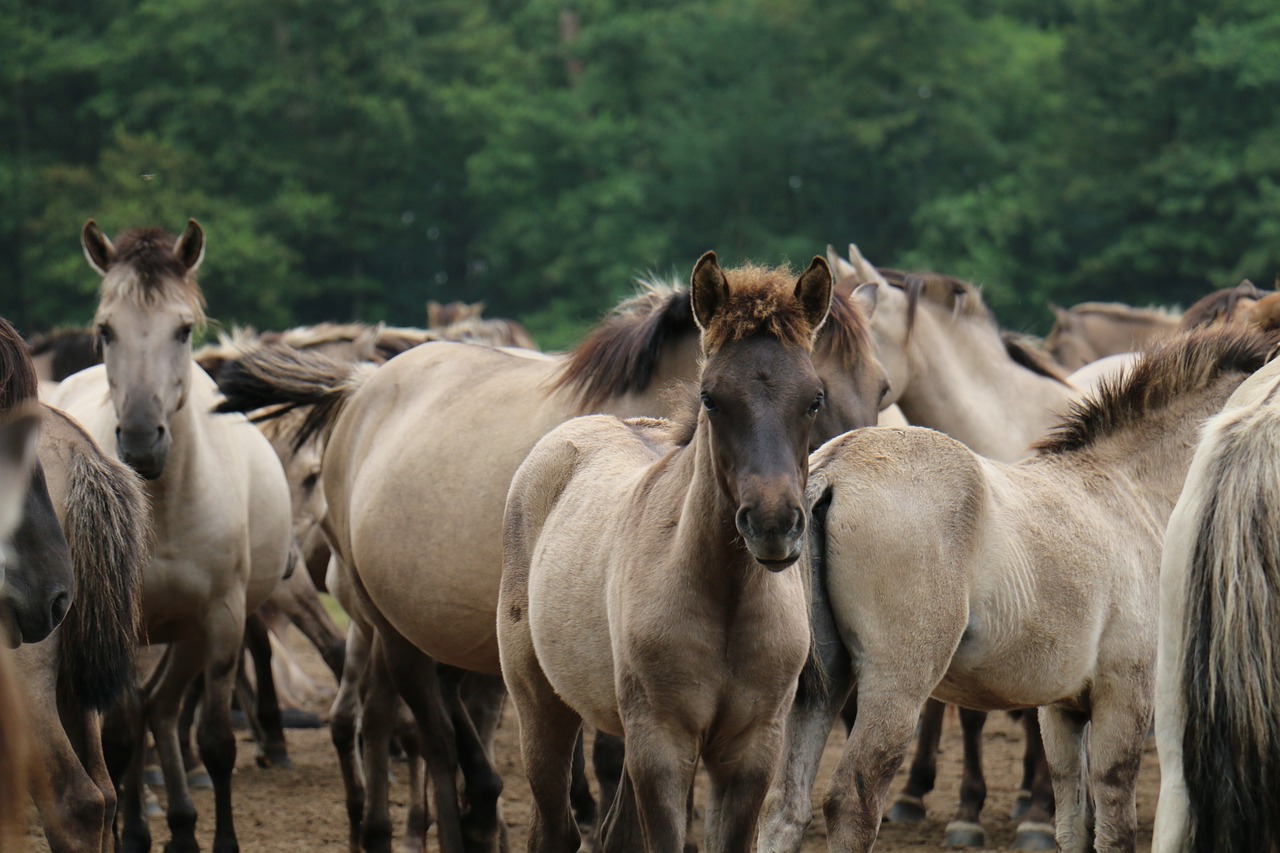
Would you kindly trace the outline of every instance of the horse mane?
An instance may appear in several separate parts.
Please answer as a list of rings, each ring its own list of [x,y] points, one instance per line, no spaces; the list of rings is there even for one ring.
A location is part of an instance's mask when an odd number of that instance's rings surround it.
[[[34,366],[26,343],[10,322],[0,317],[0,412],[5,412],[24,402],[36,399],[38,392],[38,381]]]
[[[1250,280],[1246,279],[1234,287],[1217,290],[1203,297],[1196,302],[1184,313],[1180,327],[1184,330],[1207,327],[1222,319],[1230,317],[1239,301],[1245,299],[1261,300],[1267,294],[1260,290]]]
[[[1084,302],[1067,309],[1072,314],[1088,314],[1097,315],[1124,322],[1179,321],[1180,314],[1172,309],[1161,306],[1135,307],[1121,303],[1109,302]]]
[[[1000,336],[1006,352],[1011,359],[1020,366],[1037,374],[1054,380],[1064,385],[1071,386],[1067,371],[1059,365],[1039,348],[1039,342],[1027,335],[1002,330]]]
[[[74,419],[57,409],[45,407],[50,416],[59,418],[81,439],[73,452],[66,508],[66,533],[77,586],[75,599],[61,627],[60,667],[63,679],[82,707],[105,712],[118,703],[135,682],[134,651],[140,638],[142,582],[149,544],[147,499],[135,471],[108,456]]]
[[[205,300],[192,271],[187,269],[174,253],[177,238],[160,228],[140,228],[124,232],[115,241],[115,258],[102,283],[102,296],[116,296],[141,304],[154,304],[172,291],[194,310],[198,326],[205,322]]]
[[[453,325],[469,320],[479,320],[486,306],[485,302],[467,303],[457,301],[442,303],[430,299],[427,303],[427,326],[432,329],[438,329]]]
[[[102,357],[95,331],[89,328],[58,328],[48,333],[31,337],[28,342],[30,353],[33,357],[48,354],[52,355],[52,380],[59,383],[73,374],[102,362]]]
[[[618,305],[567,358],[551,388],[571,392],[583,412],[600,407],[608,398],[647,390],[664,347],[671,337],[697,333],[688,290],[653,276],[637,279],[638,293]],[[790,296],[796,275],[791,270],[750,265],[725,271],[733,290],[748,290],[749,294],[730,320],[735,328],[717,333],[743,337],[761,326],[758,317],[768,313],[781,292]],[[848,293],[833,287],[831,310],[817,337],[816,352],[825,357],[838,357],[847,366],[869,357],[873,353],[868,322]],[[798,328],[789,334],[798,341]],[[806,344],[811,330],[804,331]],[[787,322],[800,319],[798,313]]]
[[[957,317],[964,317],[985,322],[995,327],[997,322],[994,316],[982,299],[980,290],[971,283],[952,276],[929,272],[916,272],[910,273],[881,267],[879,271],[889,285],[905,291],[908,302],[907,326],[908,336],[913,327],[919,304],[922,300],[942,307]]]
[[[1084,449],[1170,404],[1181,395],[1204,389],[1224,375],[1231,373],[1252,374],[1270,359],[1279,337],[1243,325],[1208,329],[1197,329],[1154,343],[1132,367],[1118,378],[1104,380],[1092,395],[1073,404],[1067,417],[1031,448],[1041,455],[1055,455]]]

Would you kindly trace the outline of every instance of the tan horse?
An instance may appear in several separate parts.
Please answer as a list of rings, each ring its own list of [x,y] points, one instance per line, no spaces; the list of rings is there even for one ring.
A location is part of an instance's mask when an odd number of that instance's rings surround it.
[[[56,401],[79,419],[97,440],[147,479],[154,547],[145,574],[143,612],[148,641],[169,644],[160,667],[145,688],[144,704],[166,779],[171,851],[195,850],[195,814],[182,765],[177,730],[179,703],[190,680],[203,673],[204,705],[198,736],[201,756],[213,780],[217,812],[214,849],[235,849],[230,780],[236,749],[230,722],[230,701],[246,615],[266,598],[286,568],[290,526],[288,488],[280,464],[266,439],[246,421],[210,415],[218,399],[215,385],[191,359],[191,332],[203,319],[203,298],[193,276],[204,255],[204,232],[193,220],[177,240],[156,229],[128,231],[113,245],[91,220],[82,231],[82,244],[90,264],[103,278],[95,324],[104,350],[105,364],[71,376],[60,386]],[[133,844],[149,845],[149,831],[141,816],[140,785],[129,785],[125,832]]]
[[[514,471],[540,437],[561,422],[584,412],[608,412],[622,416],[671,414],[670,388],[696,376],[697,332],[686,292],[656,286],[625,304],[570,356],[557,358],[463,344],[433,343],[407,352],[374,371],[349,365],[309,368],[305,360],[265,351],[242,359],[237,375],[219,374],[233,407],[250,410],[274,403],[316,404],[308,420],[318,429],[334,430],[325,451],[322,481],[329,508],[324,527],[359,599],[357,617],[383,632],[402,679],[398,683],[420,720],[429,711],[438,717],[425,655],[466,670],[497,675],[500,671],[495,631],[501,560],[501,512]],[[886,387],[883,371],[875,360],[865,317],[875,305],[875,286],[833,298],[831,315],[817,342],[814,361],[828,396],[813,433],[816,442],[868,421]],[[445,786],[439,826],[456,810],[452,765],[434,770]],[[453,741],[447,721],[423,736]]]
[[[427,327],[443,340],[480,342],[493,346],[508,346],[535,350],[540,349],[534,340],[520,323],[509,319],[497,318],[486,319],[481,316],[486,303],[465,303],[457,301],[444,304],[429,299],[427,303]]]
[[[819,258],[796,280],[783,271],[750,268],[722,271],[710,252],[694,268],[691,293],[694,315],[702,331],[701,412],[681,423],[602,416],[572,420],[548,434],[534,447],[511,483],[505,518],[505,557],[497,623],[503,671],[520,719],[522,756],[537,808],[528,840],[530,851],[577,851],[581,836],[569,808],[569,768],[581,721],[626,738],[625,776],[603,843],[615,849],[683,850],[687,800],[697,762],[703,760],[712,779],[706,834],[709,851],[750,851],[759,810],[780,753],[783,720],[809,643],[805,572],[787,570],[803,552],[807,519],[803,499],[811,424],[824,403],[822,385],[809,360],[812,341],[826,317],[832,286],[828,265]]]
[[[1274,338],[1239,328],[1171,338],[1148,353],[1122,382],[1107,385],[1038,446],[1036,455],[1014,466],[986,460],[949,438],[926,430],[863,430],[831,442],[812,459],[811,496],[825,510],[821,575],[830,610],[815,605],[816,649],[830,667],[830,690],[801,690],[787,728],[792,762],[814,761],[851,683],[858,685],[858,716],[824,805],[831,850],[869,850],[876,837],[888,786],[907,748],[921,707],[929,696],[984,710],[1039,707],[1057,806],[1057,844],[1070,853],[1088,849],[1084,726],[1089,723],[1087,778],[1096,808],[1096,850],[1133,851],[1136,843],[1135,787],[1142,746],[1150,725],[1155,664],[1158,572],[1164,529],[1183,483],[1200,423],[1268,358]],[[807,789],[776,790],[770,804],[779,815],[764,850],[794,850],[811,813]]]
[[[1271,362],[1243,383],[1206,427],[1177,505],[1169,521],[1160,577],[1159,647],[1156,680],[1156,732],[1161,768],[1161,785],[1152,850],[1157,853],[1228,850],[1273,851],[1280,843],[1280,811],[1276,799],[1280,746],[1275,729],[1275,710],[1280,704],[1276,634],[1280,600],[1276,595],[1280,512],[1280,362]]]
[[[1176,331],[1181,320],[1181,313],[1162,308],[1138,308],[1119,303],[1085,302],[1066,309],[1050,305],[1056,321],[1045,339],[1045,348],[1055,360],[1071,372],[1104,357],[1138,350],[1158,338]]]

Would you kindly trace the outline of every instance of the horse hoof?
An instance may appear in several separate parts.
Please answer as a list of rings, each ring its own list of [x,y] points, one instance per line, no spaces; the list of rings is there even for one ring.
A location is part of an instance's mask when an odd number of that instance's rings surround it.
[[[144,815],[149,819],[163,817],[166,813],[159,801],[157,796],[150,787],[144,787],[143,808]]]
[[[1051,851],[1056,849],[1054,826],[1042,823],[1025,823],[1018,826],[1013,849],[1032,851]]]
[[[320,716],[313,713],[290,708],[281,710],[281,727],[288,729],[316,729],[323,728],[325,724]]]
[[[144,783],[149,786],[160,787],[164,785],[164,780],[162,771],[159,766],[153,765],[149,765],[144,770]]]
[[[902,795],[893,804],[886,817],[889,822],[911,824],[923,822],[926,817],[925,807],[922,799]]]
[[[1022,790],[1017,795],[1014,803],[1011,809],[1010,816],[1012,820],[1017,820],[1023,817],[1030,811],[1032,799],[1030,791]]]
[[[258,751],[255,756],[255,762],[258,767],[263,769],[275,767],[287,770],[292,769],[292,763],[286,748],[268,749],[264,751]]]
[[[965,821],[952,821],[946,826],[945,845],[952,848],[980,848],[985,846],[985,832],[979,824]]]
[[[187,772],[187,782],[189,790],[205,790],[214,788],[211,778],[205,769],[201,768]]]

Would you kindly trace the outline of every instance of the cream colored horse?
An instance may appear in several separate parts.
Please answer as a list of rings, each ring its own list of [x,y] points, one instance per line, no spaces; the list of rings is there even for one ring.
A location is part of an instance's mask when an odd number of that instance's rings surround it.
[[[288,489],[280,464],[266,439],[246,421],[211,415],[218,398],[216,386],[191,359],[191,332],[203,319],[203,299],[193,276],[204,255],[204,233],[193,220],[177,240],[155,229],[126,232],[113,245],[92,221],[86,224],[81,239],[88,262],[103,278],[95,321],[106,363],[69,377],[60,387],[55,401],[77,417],[101,444],[146,477],[154,545],[144,582],[144,624],[149,642],[169,644],[162,663],[145,689],[144,704],[165,775],[172,851],[196,850],[194,811],[181,761],[177,731],[179,704],[189,682],[200,673],[204,679],[204,705],[198,735],[201,756],[213,780],[217,810],[214,849],[235,849],[230,786],[236,746],[230,723],[230,701],[246,615],[265,599],[285,571],[291,522]],[[150,844],[138,801],[126,807],[126,835],[133,844]],[[140,795],[136,785],[129,788],[133,801]]]
[[[1173,339],[1147,354],[1125,381],[1105,387],[1038,446],[1036,455],[1014,466],[986,460],[952,439],[928,430],[863,430],[822,447],[812,460],[810,495],[825,511],[819,576],[830,610],[815,604],[816,653],[830,667],[828,688],[802,689],[788,723],[789,762],[814,762],[851,683],[858,685],[858,716],[824,805],[830,850],[866,851],[875,841],[888,787],[912,737],[920,709],[929,696],[985,710],[1041,707],[1041,721],[1057,806],[1057,844],[1062,851],[1133,851],[1136,843],[1135,780],[1152,713],[1159,565],[1164,529],[1185,477],[1199,425],[1268,357],[1273,340],[1249,330],[1226,329]],[[762,846],[768,851],[795,850],[811,813],[807,790],[791,787],[770,795],[776,818]],[[1097,812],[1092,836],[1087,825],[1086,778]]]
[[[1161,784],[1152,853],[1184,853],[1223,850],[1274,850],[1280,842],[1280,803],[1276,802],[1280,755],[1274,715],[1280,704],[1280,657],[1275,649],[1278,620],[1277,571],[1280,563],[1280,366],[1280,359],[1263,367],[1239,387],[1218,416],[1208,422],[1167,530],[1160,580],[1159,646],[1156,679],[1156,732],[1161,768]]]
[[[1045,340],[1045,348],[1054,359],[1070,371],[1075,371],[1103,357],[1134,351],[1161,337],[1177,330],[1182,316],[1180,312],[1158,308],[1137,308],[1119,303],[1086,302],[1066,309],[1050,305],[1056,320]]]
[[[659,286],[626,303],[571,356],[554,358],[464,344],[432,343],[407,352],[374,371],[349,365],[309,368],[304,357],[276,358],[267,350],[245,356],[237,375],[219,374],[234,406],[250,410],[274,403],[315,404],[310,420],[318,429],[333,430],[325,451],[321,478],[329,508],[324,524],[343,572],[349,574],[358,618],[384,634],[400,689],[420,720],[440,718],[427,656],[472,672],[499,674],[495,618],[501,567],[501,512],[514,471],[540,437],[575,414],[660,415],[674,412],[670,390],[696,375],[697,335],[687,292]],[[828,397],[814,430],[815,442],[868,422],[885,390],[884,373],[873,356],[866,318],[876,304],[876,286],[833,298],[831,315],[818,340],[814,360]],[[434,769],[441,830],[457,812],[453,766],[445,762]],[[452,725],[436,721],[424,735],[439,756],[452,751]]]
[[[497,622],[503,672],[520,718],[522,755],[536,807],[529,840],[530,851],[576,851],[581,837],[569,807],[569,766],[582,721],[626,739],[625,776],[603,842],[608,849],[680,851],[685,843],[686,801],[699,759],[712,777],[705,844],[713,852],[751,850],[757,816],[780,753],[783,721],[809,644],[805,571],[786,571],[803,553],[807,520],[803,497],[811,425],[824,402],[821,383],[810,362],[809,350],[831,302],[830,268],[819,257],[797,280],[782,271],[749,268],[721,271],[710,252],[694,268],[690,298],[702,333],[701,409],[694,424],[602,416],[570,420],[540,440],[512,481],[505,514],[505,556]]]

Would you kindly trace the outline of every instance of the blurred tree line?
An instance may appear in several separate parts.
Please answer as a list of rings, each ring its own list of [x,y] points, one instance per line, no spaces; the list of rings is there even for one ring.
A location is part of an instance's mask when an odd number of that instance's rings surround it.
[[[1280,7],[1271,0],[890,0],[870,4],[821,0],[525,0],[0,0],[0,311],[28,331],[89,320],[97,282],[77,247],[80,225],[91,216],[110,234],[144,223],[179,230],[190,215],[205,225],[210,245],[202,279],[213,317],[268,327],[349,317],[421,326],[425,299],[487,300],[490,313],[521,317],[548,345],[567,345],[646,270],[686,272],[699,253],[714,247],[725,261],[804,262],[827,244],[856,241],[877,264],[944,271],[980,282],[1005,326],[1043,332],[1051,319],[1044,303],[1092,299],[1187,304],[1208,289],[1251,277],[1266,286],[1280,268]]]

